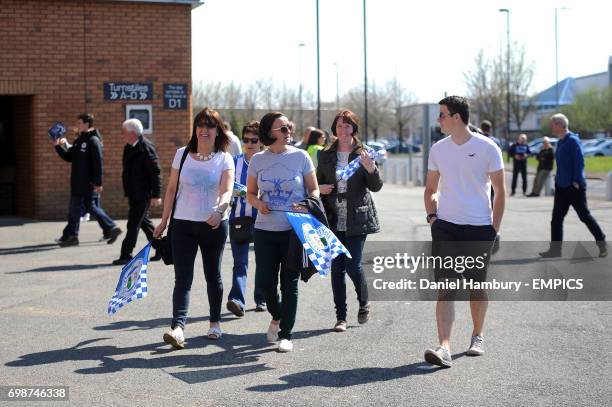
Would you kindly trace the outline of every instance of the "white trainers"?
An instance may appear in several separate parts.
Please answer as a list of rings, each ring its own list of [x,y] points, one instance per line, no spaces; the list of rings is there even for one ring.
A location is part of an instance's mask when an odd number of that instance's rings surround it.
[[[163,338],[164,342],[170,344],[176,349],[182,349],[185,347],[185,343],[183,329],[178,326],[173,329],[169,330],[168,332],[164,333]]]
[[[279,352],[284,352],[282,353],[291,352],[293,349],[293,345],[291,341],[287,339],[282,339],[279,344],[278,348]]]
[[[470,346],[466,353],[467,355],[472,356],[479,356],[484,354],[483,344],[484,338],[483,336],[476,335],[471,338],[471,341]]]
[[[276,342],[278,339],[278,333],[280,329],[280,328],[279,324],[274,324],[271,322],[267,331],[266,336],[268,342]]]

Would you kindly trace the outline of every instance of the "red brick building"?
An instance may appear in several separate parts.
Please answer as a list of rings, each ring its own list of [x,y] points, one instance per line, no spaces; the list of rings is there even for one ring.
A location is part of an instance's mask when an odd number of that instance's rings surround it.
[[[0,215],[11,215],[42,219],[65,219],[68,210],[70,165],[59,158],[46,134],[49,127],[59,120],[72,129],[79,113],[89,112],[95,115],[95,126],[103,133],[104,153],[104,190],[102,196],[102,206],[114,217],[127,217],[127,202],[123,196],[121,180],[123,142],[120,131],[122,122],[127,118],[128,106],[136,105],[136,112],[150,119],[152,133],[148,135],[157,145],[165,183],[171,160],[177,147],[183,145],[190,135],[191,125],[191,9],[201,3],[196,0],[0,0]]]

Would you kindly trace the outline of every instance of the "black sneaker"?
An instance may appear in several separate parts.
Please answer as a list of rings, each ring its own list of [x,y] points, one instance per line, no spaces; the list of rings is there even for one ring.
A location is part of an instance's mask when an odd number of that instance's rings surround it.
[[[55,242],[59,244],[60,244],[66,241],[67,239],[67,237],[62,235],[62,236],[56,239],[54,239]]]
[[[449,351],[445,347],[439,346],[434,350],[430,349],[426,350],[424,355],[425,361],[431,364],[443,367],[447,367],[447,368],[452,366],[452,359]]]
[[[118,227],[114,227],[109,233],[109,238],[107,242],[107,244],[113,244],[117,239],[120,234],[121,236],[122,230]]]
[[[60,247],[66,247],[75,246],[79,245],[79,241],[77,236],[75,235],[74,235],[67,237],[67,238],[59,243]]]
[[[543,258],[552,258],[561,257],[561,252],[562,251],[549,249],[548,251],[543,252],[539,252],[539,255]]]
[[[365,305],[360,307],[358,313],[358,323],[360,324],[364,324],[369,321],[370,308],[370,304],[369,302]]]
[[[607,245],[606,241],[597,241],[597,245],[599,249],[599,257],[602,258],[607,256],[608,254]]]
[[[156,251],[155,255],[150,258],[149,261],[158,261],[162,259],[162,256],[160,252],[158,251]]]
[[[263,312],[267,311],[267,307],[266,303],[261,303],[256,305],[255,312]]]
[[[133,258],[129,257],[122,256],[112,262],[113,265],[124,265],[129,263],[132,259]]]

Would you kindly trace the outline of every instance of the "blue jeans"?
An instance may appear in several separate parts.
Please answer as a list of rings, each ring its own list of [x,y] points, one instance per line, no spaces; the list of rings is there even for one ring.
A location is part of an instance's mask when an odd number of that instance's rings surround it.
[[[80,218],[82,214],[82,207],[84,206],[87,212],[94,216],[102,229],[105,236],[109,235],[111,230],[116,227],[115,223],[98,204],[99,199],[99,195],[95,193],[91,193],[91,194],[84,196],[71,195],[70,200],[69,208],[68,223],[64,229],[62,235],[65,238],[71,236],[78,236],[80,223]]]
[[[235,302],[244,310],[245,306],[245,294],[247,282],[248,256],[250,243],[240,243],[230,242],[234,264],[233,269],[232,287],[229,294],[228,299]],[[265,299],[259,288],[255,285],[254,296],[256,305],[265,304]]]
[[[345,232],[336,231],[335,233],[339,240],[343,243],[352,256],[351,260],[342,254],[337,257],[332,261],[331,274],[332,289],[336,311],[337,320],[346,320],[347,316],[346,291],[345,275],[348,274],[353,283],[360,306],[365,306],[368,302],[368,290],[362,267],[362,253],[367,235],[360,235],[347,237]]]
[[[171,237],[175,276],[175,284],[173,292],[173,318],[171,326],[173,329],[178,326],[184,328],[186,323],[191,289],[194,273],[194,264],[199,246],[201,254],[207,289],[208,300],[210,309],[210,322],[219,322],[220,318],[223,293],[223,286],[221,278],[221,261],[228,233],[228,220],[223,220],[217,229],[213,229],[207,223],[175,219],[173,221]]]

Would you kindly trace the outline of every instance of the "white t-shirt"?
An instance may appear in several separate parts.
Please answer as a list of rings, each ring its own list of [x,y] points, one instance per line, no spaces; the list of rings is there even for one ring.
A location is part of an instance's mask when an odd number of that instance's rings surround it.
[[[242,153],[241,143],[240,139],[232,132],[230,131],[226,133],[229,137],[230,141],[229,148],[229,152],[232,157],[234,157]]]
[[[429,155],[428,170],[440,172],[438,206],[437,215],[440,219],[460,225],[492,225],[492,211],[490,199],[491,184],[489,174],[504,169],[501,150],[492,140],[484,136],[472,133],[472,137],[462,145],[455,144],[450,136],[443,139],[433,145]]]
[[[209,161],[201,161],[193,158],[188,154],[181,170],[174,219],[205,222],[218,207],[219,199],[219,187],[222,174],[225,170],[234,169],[234,163],[230,154],[225,152],[217,152]],[[178,170],[185,147],[178,149],[173,160],[172,167]],[[223,219],[227,219],[227,210],[223,217]]]
[[[248,176],[257,178],[257,183],[260,194],[260,199],[267,203],[271,211],[268,215],[258,212],[255,224],[256,229],[271,231],[283,231],[290,230],[291,226],[283,211],[291,210],[291,205],[299,202],[308,196],[304,182],[304,176],[314,171],[314,166],[310,157],[306,151],[287,145],[287,150],[279,155],[268,150],[255,154],[249,163]]]

